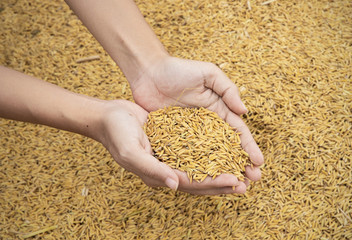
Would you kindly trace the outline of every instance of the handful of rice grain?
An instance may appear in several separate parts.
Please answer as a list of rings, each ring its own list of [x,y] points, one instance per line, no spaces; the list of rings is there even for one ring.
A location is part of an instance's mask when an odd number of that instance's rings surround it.
[[[144,125],[144,130],[149,139],[156,158],[173,168],[186,172],[191,182],[194,180],[201,182],[208,176],[215,177],[226,172],[234,175],[241,181],[245,180],[243,174],[247,165],[251,165],[248,155],[241,147],[240,133],[223,120],[215,113],[203,108],[194,108],[169,107],[149,113],[147,124]]]

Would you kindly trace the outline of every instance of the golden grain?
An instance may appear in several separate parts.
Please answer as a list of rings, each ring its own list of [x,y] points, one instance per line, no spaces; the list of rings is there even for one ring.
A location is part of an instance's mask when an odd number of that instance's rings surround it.
[[[207,175],[213,178],[221,174],[226,173],[235,175],[239,180],[244,181],[244,176],[245,166],[250,165],[248,154],[243,151],[235,151],[236,148],[241,148],[241,143],[239,139],[240,133],[225,122],[215,113],[204,108],[196,108],[166,107],[166,108],[151,112],[148,116],[148,121],[144,126],[144,130],[148,137],[156,158],[172,167],[186,172],[191,179],[200,182],[204,181]],[[213,129],[210,131],[206,130]]]
[[[171,55],[185,58],[212,62],[219,65],[229,78],[235,82],[249,111],[243,118],[266,158],[261,180],[251,184],[246,195],[198,196],[162,189],[149,188],[138,177],[118,166],[101,144],[80,136],[36,125],[0,119],[0,239],[21,239],[23,235],[54,225],[58,228],[31,237],[38,239],[226,239],[352,239],[352,130],[352,65],[352,6],[350,0],[276,1],[263,5],[267,0],[216,1],[212,0],[194,1],[136,0],[141,11]],[[105,99],[121,99],[133,100],[131,90],[122,72],[63,1],[48,1],[2,0],[0,4],[0,64],[40,78],[75,92]],[[176,140],[180,156],[172,156],[172,161],[185,158],[190,163],[191,148],[206,137],[191,143],[181,135]],[[215,130],[210,128],[200,132],[192,130],[199,127],[193,113],[189,131],[191,135],[209,134]],[[99,55],[99,60],[77,63],[77,59]],[[81,196],[84,188],[89,189],[87,196]],[[240,152],[242,148],[232,148],[233,154]],[[180,122],[181,114],[174,119]],[[196,176],[201,180],[203,172]]]

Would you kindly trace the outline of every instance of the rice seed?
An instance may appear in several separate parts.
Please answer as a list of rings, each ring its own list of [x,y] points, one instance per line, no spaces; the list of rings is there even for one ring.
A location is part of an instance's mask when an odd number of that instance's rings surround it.
[[[245,166],[250,165],[249,156],[241,147],[240,133],[225,122],[215,113],[203,108],[193,108],[168,107],[155,111],[149,114],[147,123],[143,127],[148,137],[156,157],[167,164],[172,167],[186,172],[191,182],[194,180],[201,182],[205,180],[206,176],[214,178],[220,174],[227,173],[235,175],[242,182],[244,178],[242,174],[245,170]],[[235,149],[241,149],[240,151]]]
[[[25,238],[29,238],[45,232],[53,230],[57,228],[58,226],[56,225],[51,226],[46,228],[41,229],[37,231],[22,235],[21,237],[25,239]]]
[[[98,55],[94,55],[92,56],[81,58],[76,60],[76,63],[81,63],[89,61],[96,60],[100,59],[100,56]]]

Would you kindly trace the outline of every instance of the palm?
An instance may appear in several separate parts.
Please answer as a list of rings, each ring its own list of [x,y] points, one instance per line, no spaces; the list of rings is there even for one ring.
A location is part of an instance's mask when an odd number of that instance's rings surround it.
[[[217,112],[224,111],[226,107],[219,95],[226,94],[226,91],[231,90],[239,105],[235,106],[239,114],[244,113],[241,104],[235,85],[229,82],[224,86],[216,86],[217,82],[217,78],[227,78],[218,68],[209,63],[173,58],[171,58],[156,67],[157,71],[144,75],[138,81],[138,85],[131,85],[135,101],[146,110],[151,111],[171,105],[178,105],[186,107],[205,107]],[[219,93],[216,93],[213,89],[218,87]]]
[[[109,102],[107,114],[105,118],[102,142],[109,151],[115,160],[124,168],[138,175],[148,186],[166,186],[165,179],[171,176],[177,180],[179,190],[195,194],[210,194],[235,193],[244,193],[247,187],[242,183],[238,182],[236,177],[228,174],[219,177],[212,181],[210,177],[201,184],[194,182],[191,185],[186,173],[172,169],[165,164],[159,161],[152,156],[152,151],[147,137],[141,127],[147,119],[147,112],[139,106],[131,102],[123,100],[119,100]],[[236,186],[236,190],[232,190],[232,186]]]
[[[257,166],[263,164],[263,157],[248,128],[239,116],[247,111],[246,110],[241,100],[236,86],[226,76],[222,71],[213,64],[202,62],[168,57],[155,65],[139,79],[131,84],[132,93],[136,102],[149,112],[166,106],[175,105],[186,107],[204,107],[215,112],[232,126],[242,132],[242,146],[249,154],[252,162]],[[256,180],[260,178],[260,171],[258,167],[245,172],[250,179]]]

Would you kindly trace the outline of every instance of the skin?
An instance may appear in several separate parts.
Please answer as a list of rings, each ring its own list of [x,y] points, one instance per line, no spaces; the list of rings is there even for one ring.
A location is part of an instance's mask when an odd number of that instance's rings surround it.
[[[194,183],[190,184],[185,173],[172,169],[152,156],[150,143],[142,128],[147,119],[148,112],[138,105],[126,100],[120,100],[106,101],[71,92],[52,84],[10,69],[0,66],[0,117],[45,125],[77,133],[94,139],[102,143],[109,151],[118,164],[137,175],[149,186],[166,186],[174,189],[178,187],[167,182],[170,176],[177,178],[179,182],[178,190],[198,194],[243,193],[246,188],[245,184],[239,182],[230,175],[223,175],[213,180],[207,179],[204,184]],[[234,191],[231,186],[237,187]]]
[[[264,162],[263,155],[254,140],[248,128],[239,116],[248,112],[241,100],[236,85],[218,68],[214,64],[177,58],[170,56],[145,20],[134,2],[130,0],[107,0],[103,3],[93,0],[66,0],[68,4],[110,55],[124,73],[130,85],[136,104],[125,100],[105,101],[74,93],[37,79],[3,67],[0,68],[0,116],[11,119],[42,124],[61,129],[81,134],[99,141],[108,149],[112,156],[121,166],[137,175],[150,187],[165,186],[194,194],[208,195],[236,193],[244,193],[250,181],[257,181],[262,176],[259,167]],[[224,174],[214,179],[208,178],[202,183],[194,182],[190,184],[186,173],[172,169],[152,156],[150,144],[141,127],[146,120],[148,112],[175,103],[181,106],[194,107],[205,107],[216,112],[226,121],[241,132],[242,146],[249,155],[254,167],[246,167],[246,177],[250,179],[240,183],[234,175]]]
[[[242,132],[242,146],[249,155],[254,167],[246,167],[246,176],[253,181],[258,181],[261,177],[259,166],[265,162],[263,156],[248,128],[239,116],[248,112],[241,100],[237,86],[217,67],[211,63],[181,59],[170,56],[140,12],[133,0],[106,0],[103,5],[93,0],[86,0],[84,4],[77,0],[65,0],[68,4],[89,30],[101,44],[121,69],[129,82],[135,102],[146,110],[151,111],[173,104],[190,107],[205,107],[217,113],[232,126]],[[217,192],[220,187],[227,187],[230,177],[233,183],[238,180],[233,176],[225,176],[218,179],[218,185],[211,187],[212,181],[202,183]],[[170,175],[173,180],[179,184],[180,180]],[[195,186],[194,191],[198,191],[201,186]],[[187,189],[188,193],[194,190]],[[248,180],[244,184],[249,185]]]

